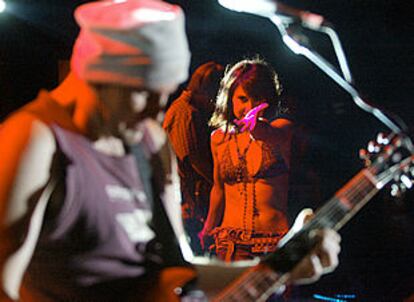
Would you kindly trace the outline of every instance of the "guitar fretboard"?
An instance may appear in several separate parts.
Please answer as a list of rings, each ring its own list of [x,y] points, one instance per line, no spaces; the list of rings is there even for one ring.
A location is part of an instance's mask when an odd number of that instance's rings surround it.
[[[379,190],[376,186],[376,182],[370,169],[364,169],[355,176],[341,189],[322,207],[317,211],[314,218],[305,228],[310,230],[328,227],[338,230],[364,206]]]
[[[264,301],[273,293],[281,291],[285,288],[286,278],[285,278],[266,266],[260,264],[260,266],[251,268],[246,272],[220,295],[212,301],[228,302],[235,301],[251,302]]]

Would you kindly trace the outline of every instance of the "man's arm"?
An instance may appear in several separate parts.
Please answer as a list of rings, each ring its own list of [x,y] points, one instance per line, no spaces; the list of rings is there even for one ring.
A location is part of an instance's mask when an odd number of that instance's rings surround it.
[[[211,154],[211,147],[207,138],[211,135],[208,132],[208,124],[200,125],[200,121],[196,121],[202,119],[201,116],[195,112],[193,112],[191,118],[188,131],[191,144],[190,151],[188,155],[189,161],[194,170],[205,179],[208,183],[213,184],[213,166]]]
[[[48,127],[28,114],[20,113],[7,120],[2,127],[0,133],[0,141],[2,156],[2,162],[0,168],[0,266],[2,295],[6,294],[12,298],[17,299],[22,276],[31,258],[36,241],[30,246],[24,249],[24,253],[16,253],[25,240],[28,240],[27,236],[30,214],[35,205],[29,203],[30,198],[47,184],[50,177],[50,168],[56,145],[52,132]],[[13,234],[9,233],[12,228]]]

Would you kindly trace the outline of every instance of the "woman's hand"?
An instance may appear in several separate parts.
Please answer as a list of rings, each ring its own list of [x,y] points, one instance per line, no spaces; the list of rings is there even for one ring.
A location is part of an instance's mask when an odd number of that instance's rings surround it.
[[[251,131],[256,127],[257,121],[260,113],[269,106],[269,104],[265,102],[248,111],[246,115],[241,119],[239,120],[235,119],[234,122],[239,128],[239,132]]]
[[[211,236],[209,235],[209,231],[207,231],[204,229],[198,233],[198,237],[200,241],[201,248],[203,251],[207,248],[209,247],[211,240]]]

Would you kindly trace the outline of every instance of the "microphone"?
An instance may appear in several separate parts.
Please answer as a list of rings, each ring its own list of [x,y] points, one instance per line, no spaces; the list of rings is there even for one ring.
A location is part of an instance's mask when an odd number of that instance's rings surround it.
[[[292,23],[300,23],[305,26],[311,29],[318,29],[322,26],[326,26],[331,25],[325,19],[322,15],[321,15],[304,10],[294,8],[276,1],[276,8],[275,15],[287,20]]]
[[[299,23],[311,29],[318,29],[322,26],[329,24],[323,16],[307,11],[298,9],[272,0],[258,0],[254,1],[250,0],[217,0],[222,6],[234,11],[240,12],[244,12],[265,17],[271,17],[276,16],[286,23]]]

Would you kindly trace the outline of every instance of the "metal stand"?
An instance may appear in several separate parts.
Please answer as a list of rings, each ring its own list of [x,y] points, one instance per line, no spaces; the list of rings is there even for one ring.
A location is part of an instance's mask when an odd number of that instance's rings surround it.
[[[305,56],[326,74],[342,87],[345,91],[349,93],[356,104],[362,109],[374,115],[379,120],[395,133],[400,133],[404,130],[393,121],[383,112],[379,109],[371,105],[364,101],[352,83],[352,77],[339,39],[336,33],[332,28],[325,26],[321,26],[317,28],[310,28],[310,29],[319,31],[328,35],[332,42],[340,66],[343,74],[342,76],[333,65],[316,52],[303,45],[292,36],[289,31],[291,23],[276,15],[267,16],[272,23],[276,26],[281,34],[283,42],[296,54]]]

